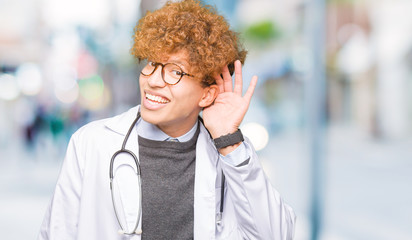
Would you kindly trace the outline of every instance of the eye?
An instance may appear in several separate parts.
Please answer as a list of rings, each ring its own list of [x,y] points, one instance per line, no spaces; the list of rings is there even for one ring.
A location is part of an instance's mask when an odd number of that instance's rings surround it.
[[[173,72],[174,74],[179,76],[183,75],[183,72],[182,72],[178,70],[173,70]]]
[[[156,64],[155,62],[150,61],[149,60],[148,65],[153,66],[157,65]]]

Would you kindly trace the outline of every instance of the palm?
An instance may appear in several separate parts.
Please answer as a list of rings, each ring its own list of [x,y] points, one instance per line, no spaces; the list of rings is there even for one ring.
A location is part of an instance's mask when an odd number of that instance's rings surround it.
[[[243,97],[242,94],[242,78],[241,65],[240,61],[235,61],[235,84],[233,88],[232,78],[226,66],[223,70],[223,80],[220,76],[216,77],[216,81],[219,88],[219,93],[213,105],[208,107],[203,110],[203,118],[206,126],[214,138],[236,131],[243,119],[246,113],[257,82],[257,77],[254,76],[247,91]]]

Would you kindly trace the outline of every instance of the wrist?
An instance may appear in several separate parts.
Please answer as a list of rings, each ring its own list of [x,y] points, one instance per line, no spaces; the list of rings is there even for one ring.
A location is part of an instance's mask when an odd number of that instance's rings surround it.
[[[238,129],[238,128],[229,129],[225,128],[224,129],[218,130],[209,130],[210,133],[213,139],[216,139],[221,137],[227,135],[235,133]]]
[[[242,142],[244,141],[243,135],[239,128],[237,130],[231,133],[219,136],[219,137],[213,139],[215,146],[218,150],[232,146],[237,145],[237,146]]]

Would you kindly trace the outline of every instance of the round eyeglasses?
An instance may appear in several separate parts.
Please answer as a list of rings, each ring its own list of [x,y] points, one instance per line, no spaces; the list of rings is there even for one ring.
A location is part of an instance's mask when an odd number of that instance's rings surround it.
[[[162,78],[164,82],[170,85],[176,85],[181,80],[183,76],[187,76],[194,77],[194,75],[189,74],[183,71],[181,67],[178,65],[174,63],[165,63],[165,64],[154,62],[148,62],[145,66],[141,71],[141,74],[145,76],[149,76],[153,74],[160,65],[162,70],[161,72],[162,74]]]

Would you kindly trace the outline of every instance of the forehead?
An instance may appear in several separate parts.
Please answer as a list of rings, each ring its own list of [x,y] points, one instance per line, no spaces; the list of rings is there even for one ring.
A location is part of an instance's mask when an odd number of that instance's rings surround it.
[[[175,63],[187,69],[189,69],[191,68],[189,64],[188,56],[185,52],[181,51],[180,52],[169,54],[162,57],[161,56],[160,62],[167,63]]]

